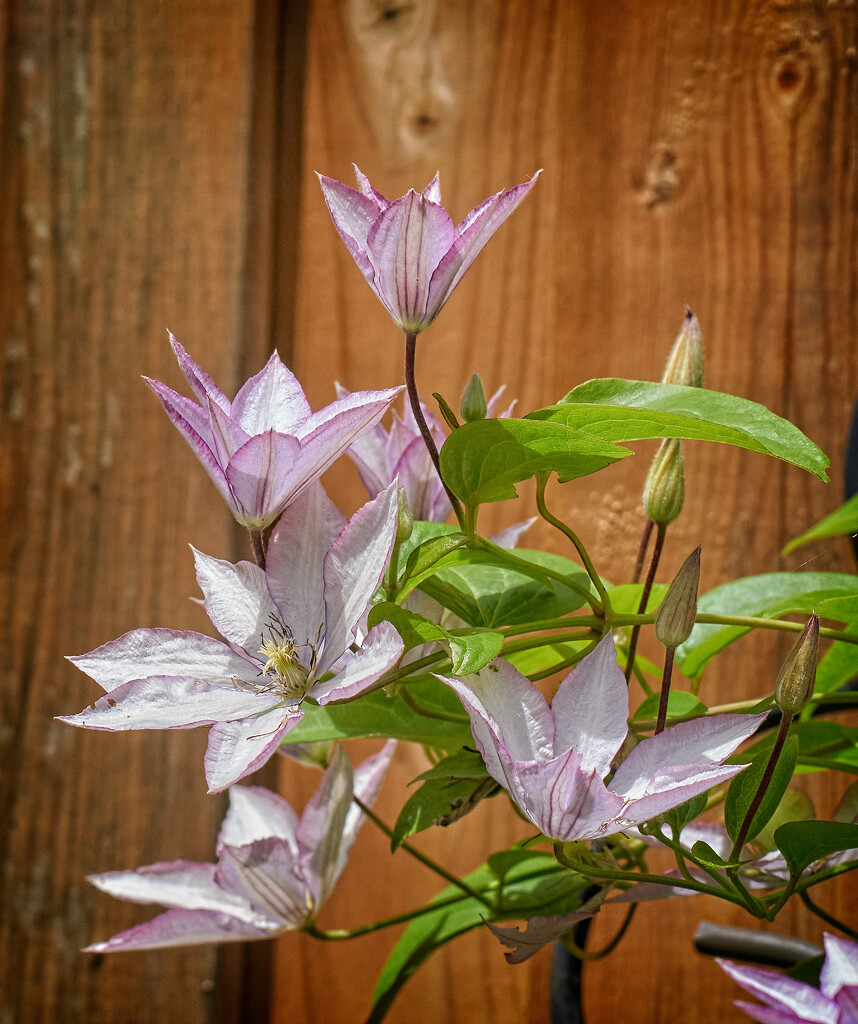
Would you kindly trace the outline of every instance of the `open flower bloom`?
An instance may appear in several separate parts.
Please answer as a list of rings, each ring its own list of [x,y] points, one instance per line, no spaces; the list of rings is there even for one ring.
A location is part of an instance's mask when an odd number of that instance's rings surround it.
[[[761,1024],[858,1024],[858,943],[826,934],[824,940],[826,957],[821,972],[819,989],[774,971],[737,965],[720,959],[718,964],[745,990],[762,1001],[764,1005],[738,1001],[734,1004]]]
[[[441,204],[439,179],[437,174],[421,193],[411,190],[403,197],[390,201],[378,192],[355,165],[358,190],[321,174],[319,178],[326,202],[336,228],[359,268],[396,323],[406,332],[417,333],[429,326],[487,241],[530,191],[540,172],[526,182],[488,198],[472,210],[457,227]]]
[[[443,678],[458,694],[470,718],[473,735],[490,775],[505,788],[525,815],[548,837],[560,841],[590,840],[610,835],[648,820],[735,776],[745,765],[722,766],[722,762],[757,728],[764,715],[719,715],[682,723],[640,742],[616,770],[607,786],[604,782],[628,732],[628,692],[610,634],[561,683],[550,707],[540,691],[509,664],[499,659],[480,672],[461,679]]]
[[[369,631],[356,653],[350,651],[358,624],[381,580],[392,548],[397,523],[397,491],[395,482],[346,521],[317,483],[288,507],[271,536],[265,571],[247,561],[233,564],[195,552],[197,575],[208,615],[226,642],[194,632],[141,628],[71,660],[108,692],[79,714],[60,719],[76,726],[106,730],[177,728],[212,725],[205,760],[206,776],[211,792],[220,791],[260,767],[276,749],[284,735],[303,717],[301,702],[308,697],[319,704],[344,702],[369,689],[401,656],[405,645],[392,625],[384,621]]]
[[[88,878],[97,888],[121,899],[171,908],[151,921],[122,932],[108,940],[88,946],[87,952],[107,952],[269,938],[287,931],[300,929],[312,922],[342,873],[364,814],[352,802],[353,796],[371,806],[394,750],[396,741],[388,741],[384,748],[354,770],[345,751],[339,746],[318,788],[299,818],[287,801],[265,788],[237,786],[229,789],[230,805],[217,841],[217,864],[177,861],[157,863],[131,871],[106,872]]]
[[[379,423],[359,436],[346,451],[357,467],[361,480],[372,498],[397,478],[405,492],[414,520],[445,522],[452,510],[448,497],[414,418],[410,405],[406,401],[402,417],[394,411],[392,424],[389,431]],[[446,438],[442,425],[429,409],[421,403],[423,413],[437,448],[441,448]],[[502,386],[487,402],[487,416],[492,416],[504,391]],[[336,384],[338,398],[345,399],[350,393],[340,385]],[[507,418],[511,415],[515,402],[506,410],[499,414],[499,418]]]
[[[158,381],[147,379],[168,415],[202,463],[239,522],[252,529],[265,528],[345,451],[362,432],[374,426],[403,388],[353,393],[313,414],[297,380],[275,352],[262,371],[244,383],[232,403],[171,335],[171,344],[182,371],[199,403],[183,396]]]

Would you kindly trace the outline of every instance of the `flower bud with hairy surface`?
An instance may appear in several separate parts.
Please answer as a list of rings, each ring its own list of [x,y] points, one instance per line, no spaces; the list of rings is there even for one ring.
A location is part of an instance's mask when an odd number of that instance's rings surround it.
[[[650,520],[660,526],[667,526],[678,517],[683,507],[685,494],[683,458],[680,440],[667,438],[661,445],[650,467],[643,490],[643,503],[645,511]]]
[[[486,419],[487,413],[487,400],[482,380],[479,374],[475,372],[470,379],[463,394],[460,407],[462,417],[467,423]]]
[[[698,546],[688,557],[676,575],[656,613],[654,626],[656,635],[659,641],[668,647],[677,647],[688,639],[695,622],[700,571],[701,546]]]
[[[775,693],[776,704],[784,713],[792,716],[800,712],[807,704],[813,694],[818,656],[819,630],[819,615],[814,612],[787,658],[778,677]]]
[[[703,387],[704,379],[704,357],[701,332],[698,320],[689,307],[686,306],[685,317],[680,331],[669,356],[662,380],[666,383],[697,387]]]

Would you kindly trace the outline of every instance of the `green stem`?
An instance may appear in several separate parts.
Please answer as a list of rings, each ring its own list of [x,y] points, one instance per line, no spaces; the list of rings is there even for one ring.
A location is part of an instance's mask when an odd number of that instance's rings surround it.
[[[399,695],[410,709],[424,717],[443,721],[466,724],[470,721],[467,715],[456,715],[446,712],[432,710],[422,705],[414,699],[413,695],[408,691],[407,687],[402,687],[399,691]]]
[[[811,899],[805,890],[798,894],[801,900],[810,911],[830,925],[836,928],[854,940],[858,940],[858,931],[851,928],[834,916],[822,908]]]
[[[591,962],[603,959],[612,953],[624,936],[638,907],[638,904],[631,904],[628,909],[620,926],[612,939],[599,951],[591,952],[580,947],[570,938],[561,938],[563,945],[578,959],[584,962]]]
[[[648,519],[644,527],[636,559],[635,566],[632,578],[632,583],[638,583],[642,570],[648,544],[655,524],[651,519]]]
[[[666,533],[666,524],[659,524],[657,528],[656,537],[646,578],[643,586],[637,614],[643,614],[646,609],[660,559]],[[633,629],[630,641],[625,672],[627,684],[630,679],[635,660],[641,625],[636,625]]]
[[[536,498],[537,508],[543,519],[566,536],[574,546],[591,581],[599,596],[604,614],[611,621],[611,607],[609,595],[583,544],[569,526],[548,511],[545,501],[545,490],[550,473],[538,473],[537,478],[537,491]]]
[[[493,910],[494,906],[492,902],[457,876],[449,871],[406,841],[400,841],[399,846],[426,867],[459,889],[470,897],[477,900]],[[389,838],[393,838],[393,829],[385,823],[363,802],[358,797],[353,797],[353,802],[359,807],[366,817],[370,820]]]
[[[439,453],[422,411],[415,380],[416,340],[417,336],[416,332],[405,331],[406,342],[405,359],[405,381],[412,412],[430,456],[450,502],[461,528],[465,529],[465,520],[462,506],[458,498],[448,487],[441,474]]]
[[[337,929],[327,930],[319,929],[314,923],[307,926],[303,929],[313,937],[321,940],[332,941],[346,940],[357,937],[410,921],[435,910],[445,905],[461,901],[462,896],[456,895],[430,904],[352,929]]]

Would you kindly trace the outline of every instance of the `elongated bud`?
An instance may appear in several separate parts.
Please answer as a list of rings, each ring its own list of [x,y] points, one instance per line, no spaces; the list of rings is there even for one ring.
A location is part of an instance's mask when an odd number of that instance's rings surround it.
[[[661,526],[669,525],[678,517],[683,507],[685,494],[683,459],[681,444],[678,439],[666,439],[662,444],[655,456],[648,473],[643,490],[643,503],[645,511],[650,520]]]
[[[483,383],[479,374],[475,372],[472,376],[463,394],[460,407],[461,416],[468,423],[485,419],[487,414],[487,402]]]
[[[666,383],[697,387],[703,387],[704,377],[704,357],[701,332],[697,318],[687,305],[682,326],[669,356],[662,380]]]
[[[687,640],[695,623],[700,570],[701,547],[699,545],[687,558],[677,573],[656,613],[655,620],[655,632],[658,640],[666,646],[675,648]]]
[[[779,674],[775,691],[775,700],[778,706],[785,714],[795,715],[806,706],[814,691],[818,654],[819,632],[819,615],[814,612],[787,658]]]
[[[397,526],[395,540],[397,544],[401,543],[408,540],[413,532],[414,520],[405,490],[401,486],[398,490],[398,503]]]
[[[450,429],[453,430],[458,429],[460,425],[453,411],[443,397],[438,393],[432,393],[438,404],[440,413]]]

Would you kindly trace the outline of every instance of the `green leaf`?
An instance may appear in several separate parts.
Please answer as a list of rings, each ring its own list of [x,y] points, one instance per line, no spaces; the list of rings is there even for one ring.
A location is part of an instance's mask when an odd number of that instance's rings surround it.
[[[498,786],[489,777],[479,754],[475,751],[461,750],[455,754],[444,759],[427,772],[417,778],[423,783],[406,801],[396,821],[391,839],[391,849],[395,850],[404,839],[435,824],[448,824],[467,813],[485,796],[494,795],[498,792]]]
[[[858,675],[858,646],[845,643],[833,643],[820,661],[817,670],[815,689],[818,693],[829,693],[837,689]],[[858,636],[858,619],[853,619],[844,624],[844,633]]]
[[[671,690],[668,699],[667,719],[686,719],[706,714],[707,706],[695,696],[685,691],[677,690]],[[645,699],[635,711],[630,721],[634,722],[655,721],[657,717],[660,699],[660,694],[654,694]]]
[[[756,841],[767,851],[773,850],[778,846],[773,836],[776,830],[785,823],[812,819],[814,814],[813,803],[805,793],[799,790],[788,788],[784,794],[774,814],[764,828],[758,833]]]
[[[667,812],[664,816],[665,821],[673,827],[678,834],[701,814],[706,807],[708,800],[708,793],[702,793]]]
[[[444,628],[421,615],[389,602],[383,602],[372,607],[367,621],[370,629],[382,621],[388,621],[393,624],[405,644],[406,650],[410,650],[425,643],[447,640],[449,636]]]
[[[445,482],[464,503],[471,506],[514,498],[518,495],[514,485],[542,472],[557,472],[562,483],[600,470],[632,453],[605,440],[562,424],[508,418],[487,420],[465,424],[448,437],[440,452],[441,471]]]
[[[557,581],[546,578],[536,579],[517,570],[497,565],[498,559],[492,552],[478,550],[462,551],[449,556],[461,560],[461,564],[445,568],[421,583],[420,589],[473,626],[493,628],[560,616],[579,609],[584,602],[580,593]],[[581,587],[589,587],[589,580],[574,562],[557,555],[523,549],[515,552],[516,556],[531,563],[537,576],[541,565],[570,576]]]
[[[565,664],[567,660],[578,653],[592,641],[583,640],[551,644],[505,655],[505,660],[509,661],[520,673],[528,677],[538,674],[542,674],[554,669],[558,669]]]
[[[858,493],[832,513],[822,519],[804,533],[790,541],[784,548],[782,553],[786,554],[813,541],[846,534],[855,535],[858,531]]]
[[[724,584],[700,596],[698,603],[698,615],[709,614],[774,618],[789,613],[809,614],[816,609],[823,616],[823,607],[828,613],[828,617],[850,622],[849,605],[858,595],[858,577],[850,574],[783,572],[747,577]],[[697,623],[687,641],[677,649],[676,660],[678,666],[688,678],[699,678],[709,661],[724,648],[749,631],[749,627]],[[840,597],[846,601],[846,605],[840,603]]]
[[[766,749],[761,750],[748,767],[733,779],[728,790],[724,808],[725,826],[731,838],[735,841],[762,781],[771,755],[772,741]],[[774,814],[792,778],[796,762],[798,746],[797,736],[789,736],[784,745],[765,794],[752,820],[745,838],[746,843],[753,840]]]
[[[638,614],[641,599],[643,591],[643,584],[622,584],[609,588],[609,595],[613,611],[618,614]],[[646,612],[651,614],[658,608],[669,588],[667,584],[654,584],[648,597]]]
[[[695,387],[609,378],[586,382],[567,394],[558,405],[531,413],[528,418],[565,424],[614,442],[670,437],[716,441],[767,454],[798,466],[827,481],[826,469],[831,460],[796,427],[759,404],[736,396]]]
[[[793,876],[798,876],[813,862],[842,851],[858,848],[858,825],[831,821],[813,820],[787,823],[776,830],[774,837],[778,847],[784,856]]]
[[[463,630],[448,634],[454,675],[459,676],[466,676],[477,672],[488,664],[501,653],[504,640],[503,635],[494,631],[475,628],[467,632]]]
[[[283,744],[316,742],[361,737],[377,737],[403,739],[445,750],[455,749],[472,741],[469,719],[463,712],[459,699],[449,687],[430,677],[424,681],[407,683],[411,700],[441,717],[428,717],[414,710],[398,695],[379,690],[339,705],[315,706],[306,702],[301,706],[305,717],[284,737]]]
[[[408,557],[404,570],[400,578],[402,584],[409,583],[407,590],[411,590],[424,578],[430,576],[444,558],[466,544],[466,537],[455,531],[450,533],[428,539],[412,550]]]
[[[703,841],[698,841],[693,844],[691,851],[692,858],[701,865],[714,869],[723,869],[729,866],[729,863],[721,858],[711,846]]]

